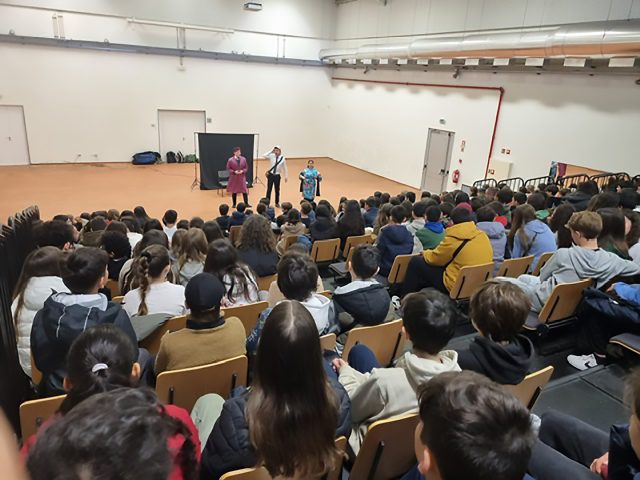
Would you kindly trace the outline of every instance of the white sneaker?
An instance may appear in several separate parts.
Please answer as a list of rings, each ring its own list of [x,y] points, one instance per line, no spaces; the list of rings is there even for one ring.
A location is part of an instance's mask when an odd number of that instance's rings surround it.
[[[590,354],[588,355],[568,355],[567,359],[568,363],[578,370],[583,371],[597,366],[598,364],[594,355]]]
[[[391,303],[396,313],[400,311],[401,307],[401,304],[400,297],[395,295],[391,297]]]

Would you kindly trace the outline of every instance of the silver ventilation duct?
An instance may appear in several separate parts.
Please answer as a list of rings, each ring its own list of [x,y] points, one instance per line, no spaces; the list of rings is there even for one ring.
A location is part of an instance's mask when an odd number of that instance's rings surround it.
[[[474,32],[466,32],[453,36],[422,37],[407,43],[367,44],[357,48],[345,49],[325,49],[320,51],[320,59],[326,62],[353,59],[398,59],[453,58],[524,58],[528,57],[549,58],[576,57],[587,58],[640,57],[640,19],[629,20],[573,24],[539,29],[490,33]]]

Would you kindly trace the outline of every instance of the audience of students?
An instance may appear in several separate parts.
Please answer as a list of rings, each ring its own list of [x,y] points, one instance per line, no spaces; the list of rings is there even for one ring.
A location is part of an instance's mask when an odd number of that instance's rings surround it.
[[[338,229],[337,224],[330,210],[330,206],[319,204],[316,209],[316,220],[310,225],[309,229],[312,242],[318,240],[325,240],[334,238],[338,238]]]
[[[381,229],[376,240],[376,246],[380,253],[380,274],[383,276],[388,276],[396,256],[406,254],[412,254],[414,246],[414,237],[410,231],[403,223],[405,219],[406,211],[400,204],[392,208],[391,213],[391,222]]]
[[[356,200],[347,200],[344,205],[343,214],[337,222],[338,226],[338,235],[341,241],[341,250],[345,249],[344,248],[347,237],[364,235],[365,231],[364,230],[365,226],[364,219],[361,212],[359,204]]]
[[[495,221],[496,215],[494,210],[487,206],[481,208],[476,212],[477,222],[476,227],[487,235],[491,244],[493,255],[493,261],[495,265],[494,272],[495,274],[504,260],[507,250],[507,236],[505,228],[502,223]]]
[[[219,216],[215,220],[219,225],[223,232],[228,232],[229,228],[229,224],[230,218],[228,214],[229,210],[229,204],[224,203],[219,206]]]
[[[395,368],[381,368],[371,350],[365,344],[356,344],[349,353],[348,363],[341,359],[333,359],[333,367],[338,374],[340,383],[344,386],[351,400],[351,409],[353,428],[349,443],[356,455],[371,423],[397,415],[415,412],[418,406],[416,395],[417,389],[441,373],[459,370],[456,351],[443,350],[454,334],[459,314],[452,301],[445,295],[430,288],[421,292],[408,295],[404,300],[402,305],[403,331],[412,345],[412,351],[404,354],[396,363]]]
[[[137,288],[135,277],[133,274],[134,269],[134,265],[138,260],[141,252],[150,245],[160,245],[169,248],[168,241],[166,234],[152,229],[152,231],[146,232],[133,250],[131,258],[125,262],[120,271],[118,282],[119,284],[120,293],[123,295],[133,288]]]
[[[119,231],[105,230],[101,236],[100,241],[100,246],[109,256],[108,269],[109,275],[109,279],[117,281],[123,266],[131,256],[131,246],[129,240],[126,235]]]
[[[284,255],[286,242],[289,237],[298,237],[304,234],[306,229],[305,225],[301,222],[300,213],[297,209],[293,209],[288,210],[286,222],[281,226],[281,236],[276,248],[278,255]]]
[[[225,402],[220,410],[221,396],[208,396],[198,401],[209,405],[195,405],[194,412],[201,408],[203,417],[220,412],[206,443],[202,457],[201,478],[216,479],[229,471],[263,464],[271,475],[289,478],[319,478],[333,468],[341,458],[335,447],[335,438],[343,435],[348,436],[351,430],[350,402],[345,390],[336,380],[334,375],[327,375],[323,363],[317,326],[306,308],[297,301],[283,301],[272,310],[266,322],[257,348],[253,381],[250,389],[244,389]],[[210,425],[211,419],[203,419],[199,424]]]
[[[189,313],[187,320],[186,328],[166,334],[162,339],[155,363],[155,373],[159,374],[166,370],[173,370],[200,366],[217,362],[245,354],[245,329],[239,318],[222,316],[220,310],[222,300],[225,295],[225,287],[216,276],[206,273],[201,273],[191,279],[184,290],[184,295]]]
[[[437,205],[432,205],[425,210],[426,221],[423,229],[417,230],[415,234],[420,241],[423,247],[423,250],[431,250],[436,248],[441,243],[445,236],[445,229],[442,220],[442,210]]]
[[[167,278],[171,270],[171,262],[169,252],[163,245],[151,245],[142,251],[139,258],[135,265],[135,279],[135,283],[138,287],[127,292],[123,299],[122,306],[130,317],[164,313],[173,316],[182,315],[186,313],[184,287],[170,282]]]
[[[274,280],[269,287],[266,301],[269,303],[269,307],[273,308],[278,303],[286,298],[278,286],[277,280]],[[305,245],[299,243],[295,243],[290,247],[280,259],[279,263],[283,261],[283,259],[289,255],[296,255],[309,256],[309,252]],[[317,293],[325,291],[324,285],[321,276],[318,274],[315,288],[312,292]]]
[[[242,202],[239,202],[236,207],[236,210],[232,214],[229,219],[228,223],[228,227],[237,226],[243,224],[247,217],[246,211],[246,204]]]
[[[220,239],[213,242],[209,245],[204,266],[204,271],[214,275],[223,283],[225,290],[225,294],[222,299],[222,307],[229,307],[247,304],[256,302],[259,298],[257,280],[253,272],[241,259],[239,253],[231,244],[227,239]]]
[[[272,275],[276,272],[278,257],[276,250],[276,238],[272,232],[271,225],[269,221],[264,217],[259,215],[252,215],[246,220],[241,229],[238,246],[238,252],[240,257],[255,273],[258,277],[262,277]]]
[[[379,201],[375,196],[371,196],[366,199],[365,204],[365,211],[363,215],[365,227],[374,227],[374,222],[378,214],[379,208],[378,209]]]

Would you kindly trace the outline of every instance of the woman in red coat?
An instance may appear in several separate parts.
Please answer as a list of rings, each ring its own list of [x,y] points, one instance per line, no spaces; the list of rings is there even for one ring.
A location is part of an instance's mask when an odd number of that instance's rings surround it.
[[[237,194],[242,193],[244,202],[248,208],[252,205],[248,205],[248,192],[246,182],[246,173],[248,170],[248,166],[246,158],[241,155],[241,149],[237,146],[233,151],[233,156],[228,159],[226,167],[229,173],[229,179],[227,187],[227,191],[232,194],[232,199],[233,207],[236,207]]]

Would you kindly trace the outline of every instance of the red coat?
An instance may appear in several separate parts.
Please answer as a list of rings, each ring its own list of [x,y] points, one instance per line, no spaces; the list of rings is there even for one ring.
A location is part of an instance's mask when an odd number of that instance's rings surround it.
[[[227,191],[230,193],[248,193],[246,182],[246,175],[248,168],[248,166],[246,158],[242,156],[239,157],[239,163],[233,155],[227,162],[227,169],[229,173],[229,179],[227,187]],[[239,170],[243,173],[237,174],[234,172]]]

